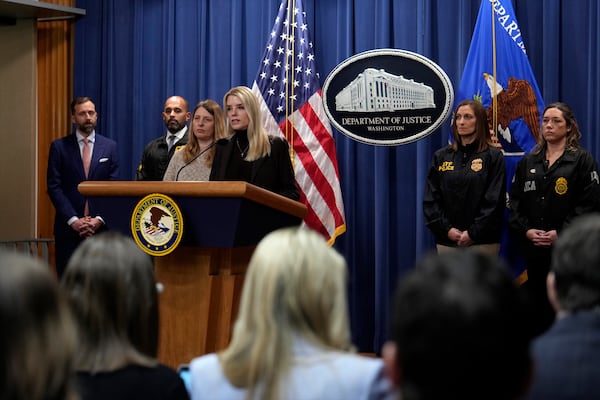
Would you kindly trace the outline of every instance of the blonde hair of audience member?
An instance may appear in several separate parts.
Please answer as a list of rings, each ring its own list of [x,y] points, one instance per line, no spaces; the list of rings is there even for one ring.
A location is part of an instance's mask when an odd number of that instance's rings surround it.
[[[158,302],[156,285],[153,274],[153,266],[151,258],[136,246],[133,240],[114,232],[106,232],[84,241],[74,253],[65,272],[62,283],[75,316],[80,336],[80,344],[76,359],[77,370],[93,373],[113,371],[131,364],[152,367],[158,364],[156,359],[158,340]]]
[[[247,128],[247,134],[249,145],[248,152],[245,158],[246,161],[254,161],[270,154],[271,147],[268,135],[262,124],[259,102],[254,93],[248,87],[242,86],[231,88],[224,96],[223,102],[226,116],[228,116],[229,108],[226,102],[230,96],[235,96],[240,100],[249,118],[249,124]],[[229,136],[233,135],[234,131],[229,122],[229,116],[227,119],[227,132]]]
[[[196,114],[199,108],[205,109],[214,119],[214,124],[213,141],[214,141],[227,137],[223,112],[219,104],[213,100],[208,99],[198,103],[194,108],[191,119],[191,127],[188,140],[188,142],[184,148],[183,158],[184,162],[189,162],[201,151],[199,142],[194,132],[196,127],[194,122]],[[214,146],[207,152],[205,159],[208,166],[212,166],[212,162],[214,158],[215,148]]]
[[[65,300],[62,296],[56,281],[49,271],[49,267],[30,257],[13,253],[2,253],[0,257],[0,362],[0,398],[15,400],[54,400],[77,399],[74,388],[74,355],[77,343],[75,326]]]
[[[346,297],[346,261],[315,232],[301,228],[287,228],[270,233],[259,243],[250,262],[245,280],[238,317],[235,323],[232,340],[228,348],[218,355],[226,377],[236,387],[246,388],[249,400],[258,394],[257,386],[261,387],[260,395],[262,399],[278,399],[282,386],[282,379],[290,372],[294,338],[300,338],[326,350],[343,351],[353,351],[350,335]]]

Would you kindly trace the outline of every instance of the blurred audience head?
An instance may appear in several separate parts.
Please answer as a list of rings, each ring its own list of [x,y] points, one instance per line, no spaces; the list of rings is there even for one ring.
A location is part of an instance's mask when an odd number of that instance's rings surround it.
[[[15,400],[60,400],[76,398],[73,387],[74,371],[73,359],[77,343],[75,327],[65,300],[61,294],[59,287],[48,266],[31,257],[14,253],[0,253],[0,398]]]
[[[313,231],[302,228],[286,228],[269,233],[258,245],[250,261],[243,289],[239,313],[235,324],[231,345],[219,355],[226,377],[236,386],[248,388],[251,397],[254,385],[261,383],[265,389],[264,398],[276,398],[279,391],[279,382],[289,369],[294,341],[299,339],[326,350],[348,351],[353,349],[351,342],[348,317],[346,293],[347,276],[345,259],[328,245],[322,236]]]
[[[67,267],[62,283],[75,316],[80,336],[80,350],[77,355],[77,370],[93,372],[110,371],[132,364],[155,366],[158,342],[158,308],[157,291],[153,273],[153,264],[151,258],[136,245],[133,240],[115,232],[107,232],[89,238],[80,245],[73,255]]]
[[[581,310],[588,310],[600,307],[600,214],[594,213],[579,217],[575,220],[560,234],[554,247],[551,270],[548,276],[548,290],[550,301],[557,311],[575,312]]]
[[[525,393],[530,382],[531,364],[529,350],[531,335],[526,327],[525,306],[521,295],[507,270],[498,259],[479,253],[465,251],[448,254],[426,256],[419,262],[414,270],[401,280],[397,291],[391,326],[391,340],[384,348],[384,356],[389,373],[399,388],[403,400],[462,399],[516,399]]]

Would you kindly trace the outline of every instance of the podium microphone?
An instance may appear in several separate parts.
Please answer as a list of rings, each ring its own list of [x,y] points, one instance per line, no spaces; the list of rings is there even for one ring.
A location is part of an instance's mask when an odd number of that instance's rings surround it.
[[[196,155],[189,161],[185,163],[182,167],[180,167],[176,174],[175,182],[176,181],[178,181],[178,178],[181,171],[198,158],[215,145],[215,142],[212,142],[209,146],[200,152]]]

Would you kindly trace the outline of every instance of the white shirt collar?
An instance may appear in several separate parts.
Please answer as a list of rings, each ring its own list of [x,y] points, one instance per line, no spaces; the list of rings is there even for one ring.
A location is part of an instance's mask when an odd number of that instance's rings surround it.
[[[78,143],[79,143],[83,140],[85,136],[81,134],[77,129],[76,131],[76,135]],[[89,141],[89,142],[94,143],[95,141],[95,130],[87,137]]]
[[[171,134],[171,133],[167,131],[166,139],[172,135],[176,136],[176,138],[177,138],[175,142],[181,140],[187,131],[188,128],[187,125],[179,131],[174,134]]]

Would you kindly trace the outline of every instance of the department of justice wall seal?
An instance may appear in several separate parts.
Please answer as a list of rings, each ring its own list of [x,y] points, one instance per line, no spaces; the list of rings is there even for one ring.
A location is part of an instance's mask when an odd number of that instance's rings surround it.
[[[169,197],[162,194],[154,193],[147,196],[140,200],[134,209],[131,220],[131,229],[133,238],[140,248],[147,253],[154,256],[163,256],[172,252],[177,246],[182,238],[183,230],[183,221],[181,212],[176,203]]]
[[[322,96],[325,113],[335,128],[350,138],[367,144],[392,146],[414,142],[434,132],[450,116],[454,92],[450,79],[440,66],[424,56],[410,51],[397,49],[375,49],[356,54],[343,61],[333,69],[324,82]]]

